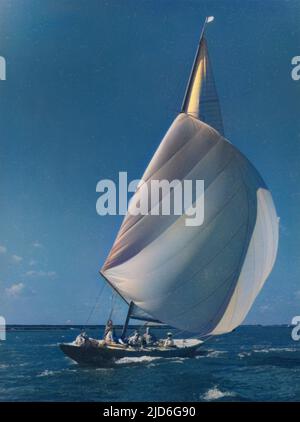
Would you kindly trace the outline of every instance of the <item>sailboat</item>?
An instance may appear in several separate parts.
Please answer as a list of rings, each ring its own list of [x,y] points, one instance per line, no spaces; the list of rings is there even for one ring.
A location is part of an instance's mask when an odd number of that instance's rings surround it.
[[[203,224],[198,226],[185,226],[185,215],[132,215],[129,208],[110,252],[100,272],[111,288],[117,292],[129,307],[122,335],[124,339],[130,318],[167,325],[191,334],[190,339],[175,340],[175,347],[168,348],[161,345],[139,349],[120,344],[108,345],[95,340],[89,342],[89,348],[72,343],[60,345],[63,352],[77,362],[101,365],[126,356],[193,356],[206,338],[230,332],[242,323],[269,275],[275,262],[278,245],[278,219],[271,194],[259,173],[244,155],[225,138],[221,112],[205,35],[207,25],[215,19],[210,15],[205,20],[185,93],[181,111],[171,125],[149,164],[142,178],[142,184],[150,184],[152,180],[204,180],[205,215]],[[142,194],[139,186],[134,195],[136,203]]]

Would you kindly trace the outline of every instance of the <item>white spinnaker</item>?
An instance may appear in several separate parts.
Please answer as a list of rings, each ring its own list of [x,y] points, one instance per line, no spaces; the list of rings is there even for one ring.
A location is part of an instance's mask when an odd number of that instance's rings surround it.
[[[211,334],[216,335],[232,331],[236,327],[241,324],[249,311],[254,301],[264,284],[273,267],[276,257],[278,246],[278,220],[271,194],[268,190],[259,188],[257,192],[257,215],[256,222],[249,246],[239,278],[236,287],[226,311],[221,320]]]
[[[260,188],[266,190],[264,183],[255,169],[233,146],[209,126],[190,116],[181,113],[175,120],[150,163],[142,179],[148,184],[152,180],[203,179],[205,184],[205,215],[204,224],[199,227],[186,227],[185,222],[186,216],[133,216],[128,214],[125,218],[113,247],[102,269],[102,273],[127,301],[133,301],[136,305],[155,319],[184,330],[203,335],[229,331],[244,318],[270,270],[274,263],[267,257],[257,262],[256,273],[247,278],[247,282],[240,283],[255,229],[259,233],[254,237],[262,242],[261,247],[266,251],[270,248],[276,255],[278,232],[276,211],[267,213],[258,227],[257,212],[260,197],[256,195]],[[253,287],[250,300],[245,302],[236,300],[250,290],[249,286]],[[241,305],[233,307],[232,300],[238,301]],[[272,230],[265,230],[266,224]],[[233,315],[227,309],[234,309]],[[135,195],[140,196],[140,189]],[[270,237],[262,233],[268,232]]]

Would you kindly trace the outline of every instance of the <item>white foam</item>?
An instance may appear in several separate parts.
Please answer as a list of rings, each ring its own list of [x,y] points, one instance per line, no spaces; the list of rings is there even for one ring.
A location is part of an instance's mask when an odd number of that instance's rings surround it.
[[[48,370],[44,370],[43,372],[37,375],[37,377],[42,377],[51,376],[55,374],[55,371]]]
[[[238,353],[238,357],[241,358],[243,358],[251,355],[253,353],[251,352],[240,352],[242,353]]]
[[[108,372],[113,371],[113,368],[107,367],[99,367],[94,369],[97,371],[104,372]],[[88,372],[91,370],[89,369],[86,371]]]
[[[185,360],[185,358],[174,358],[176,359],[172,360],[172,363],[176,363],[183,364]]]
[[[116,361],[116,364],[122,364],[139,363],[146,363],[151,362],[162,358],[158,357],[144,356],[139,356],[141,357],[125,357],[120,359]]]
[[[227,353],[227,351],[215,350],[211,350],[213,351],[209,351],[209,354],[208,352],[207,357],[212,358],[217,358]]]
[[[296,348],[288,347],[284,347],[280,348],[280,347],[278,348],[270,348],[254,349],[253,352],[257,353],[261,353],[278,352],[296,352],[297,350]]]
[[[10,367],[10,365],[6,364],[0,364],[0,369],[5,369]]]
[[[218,386],[214,386],[213,388],[208,390],[202,397],[203,400],[207,401],[211,401],[220,399],[226,397],[232,397],[236,395],[234,394],[236,393],[227,391],[223,392],[216,387]]]

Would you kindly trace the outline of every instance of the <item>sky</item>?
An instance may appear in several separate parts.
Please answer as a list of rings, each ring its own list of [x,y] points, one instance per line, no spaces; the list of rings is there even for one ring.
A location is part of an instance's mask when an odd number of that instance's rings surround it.
[[[119,171],[127,171],[130,180],[140,178],[165,133],[179,111],[203,21],[206,15],[215,15],[215,22],[208,27],[207,39],[223,116],[226,137],[252,161],[271,190],[280,220],[280,235],[278,257],[273,271],[245,321],[249,324],[269,324],[290,323],[293,316],[300,314],[300,282],[299,277],[300,255],[300,121],[299,116],[300,82],[291,79],[291,58],[300,54],[300,1],[227,0],[223,1],[179,0],[90,0],[86,2],[75,0],[0,0],[0,55],[6,58],[7,80],[0,83],[0,312],[9,324],[84,324],[90,315],[89,323],[103,323],[110,314],[111,290],[105,285],[98,272],[110,249],[122,220],[121,216],[99,216],[96,212],[96,183],[102,179],[117,180]],[[113,316],[116,322],[121,322],[126,313],[126,307],[116,300]]]

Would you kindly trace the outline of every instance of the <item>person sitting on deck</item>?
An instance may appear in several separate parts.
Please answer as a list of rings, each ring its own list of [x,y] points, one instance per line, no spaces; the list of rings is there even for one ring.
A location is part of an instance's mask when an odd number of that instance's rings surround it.
[[[150,346],[154,345],[157,341],[156,337],[150,332],[150,327],[147,327],[146,330],[145,334],[143,336],[143,342],[146,346]]]
[[[164,343],[164,347],[175,347],[175,342],[174,344],[173,336],[171,332],[168,332],[167,334],[167,338]]]
[[[135,330],[133,335],[131,335],[128,339],[128,345],[135,347],[139,346],[141,343],[141,341],[139,333],[137,330]]]
[[[76,338],[75,340],[75,344],[78,346],[82,346],[90,344],[89,343],[89,339],[86,333],[85,332],[81,332]]]

